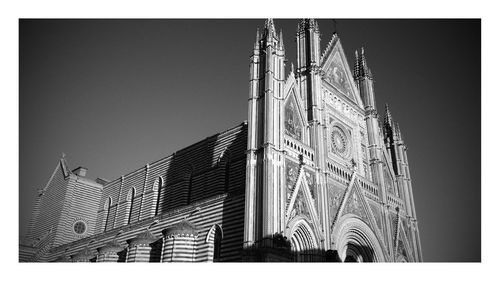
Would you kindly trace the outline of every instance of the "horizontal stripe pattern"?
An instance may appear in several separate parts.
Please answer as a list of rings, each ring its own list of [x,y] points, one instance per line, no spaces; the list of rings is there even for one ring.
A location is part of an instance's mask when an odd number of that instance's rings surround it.
[[[241,261],[241,254],[243,242],[244,193],[237,194],[227,194],[219,195],[197,202],[190,206],[180,208],[150,219],[137,222],[130,225],[121,227],[114,230],[92,236],[57,247],[53,248],[48,254],[48,260],[55,260],[60,256],[64,254],[66,247],[68,250],[67,255],[73,255],[85,248],[89,241],[93,240],[89,246],[92,249],[98,249],[113,240],[118,231],[123,231],[116,239],[122,246],[126,247],[128,241],[144,231],[145,228],[149,226],[154,219],[159,219],[158,223],[153,225],[149,231],[159,239],[151,245],[160,245],[151,249],[148,260],[151,261],[160,261],[159,255],[163,256],[161,244],[165,242],[161,231],[180,222],[191,214],[195,209],[199,208],[199,212],[196,213],[188,220],[197,227],[199,234],[193,242],[195,246],[194,253],[194,258],[183,256],[187,250],[183,247],[179,248],[182,253],[178,260],[186,261],[187,258],[191,261],[208,261],[208,255],[213,253],[209,252],[209,246],[206,241],[210,230],[216,224],[221,227],[224,235],[221,244],[221,254],[220,261]]]

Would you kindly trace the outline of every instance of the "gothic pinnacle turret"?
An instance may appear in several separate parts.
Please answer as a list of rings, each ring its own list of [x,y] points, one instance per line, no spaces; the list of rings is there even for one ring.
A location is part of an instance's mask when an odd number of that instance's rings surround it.
[[[388,125],[392,127],[393,125],[393,121],[392,116],[390,112],[388,104],[386,102],[385,106],[385,110],[384,125]]]
[[[361,54],[362,55],[358,56],[357,51],[357,49],[355,53],[356,57],[355,70],[355,74],[354,75],[355,79],[364,78],[366,77],[371,79],[373,78],[371,72],[370,68],[368,67],[365,55],[364,47],[362,47],[361,50]]]
[[[257,28],[256,35],[256,40],[254,45],[254,49],[258,50],[260,45],[260,38],[261,40],[260,35],[259,28]]]
[[[275,37],[276,33],[274,24],[273,19],[270,18],[266,20],[264,27],[264,36],[268,38],[272,38]]]
[[[354,73],[354,77],[355,79],[359,77],[360,76],[359,73],[359,59],[358,50],[355,50],[355,56]]]

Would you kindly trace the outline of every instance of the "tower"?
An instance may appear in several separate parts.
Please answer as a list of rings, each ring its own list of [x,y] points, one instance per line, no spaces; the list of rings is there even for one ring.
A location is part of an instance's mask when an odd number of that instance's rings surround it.
[[[247,173],[245,209],[245,221],[244,240],[245,246],[257,245],[265,247],[271,237],[281,230],[282,213],[281,213],[283,197],[280,187],[283,181],[282,177],[283,171],[283,139],[281,134],[282,128],[281,118],[283,109],[283,94],[285,62],[285,53],[282,39],[276,32],[273,20],[269,19],[265,24],[262,34],[258,32],[251,59],[248,130]]]
[[[379,118],[375,96],[373,75],[367,63],[364,47],[355,53],[354,72],[351,71],[338,34],[334,33],[321,53],[319,24],[313,19],[301,19],[298,24],[296,34],[296,68],[290,74],[284,75],[284,50],[281,37],[276,36],[274,21],[267,20],[262,35],[258,32],[251,59],[246,188],[245,201],[245,248],[254,250],[252,260],[270,261],[277,260],[316,261],[336,260],[349,261],[420,261],[421,257],[406,151],[398,125],[393,121],[388,108],[384,123]]]

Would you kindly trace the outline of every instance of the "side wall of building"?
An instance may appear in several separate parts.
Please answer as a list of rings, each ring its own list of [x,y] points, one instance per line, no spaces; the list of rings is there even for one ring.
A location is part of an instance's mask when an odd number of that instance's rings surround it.
[[[213,136],[177,152],[172,155],[150,164],[117,179],[104,186],[98,209],[98,215],[96,227],[96,234],[160,215],[180,207],[186,206],[203,199],[226,193],[235,193],[244,192],[245,180],[246,123],[227,131]]]

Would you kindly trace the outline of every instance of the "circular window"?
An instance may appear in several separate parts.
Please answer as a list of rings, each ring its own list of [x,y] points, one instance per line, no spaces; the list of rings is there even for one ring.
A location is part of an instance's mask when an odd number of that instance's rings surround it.
[[[335,125],[332,129],[331,136],[331,146],[333,151],[337,154],[343,157],[347,157],[349,152],[349,144],[347,135],[346,135],[342,129],[336,126]]]
[[[86,229],[86,224],[82,221],[78,221],[73,225],[73,229],[76,234],[81,234],[85,233]]]

